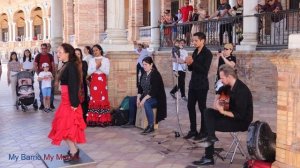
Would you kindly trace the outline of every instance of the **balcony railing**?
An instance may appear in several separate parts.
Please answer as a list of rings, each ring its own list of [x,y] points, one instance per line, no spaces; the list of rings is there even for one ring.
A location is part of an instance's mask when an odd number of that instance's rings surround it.
[[[183,23],[179,24],[161,25],[161,47],[170,47],[174,44],[171,43],[176,39],[185,39],[187,42],[187,46],[192,46],[192,42],[191,44],[193,34],[200,31],[206,33],[206,44],[209,46],[215,46],[217,47],[226,43],[232,43],[237,46],[241,42],[242,38],[243,17],[237,16],[238,17],[233,17],[221,19],[214,19],[210,20],[198,21]]]
[[[300,10],[290,10],[286,11],[282,11],[275,14],[276,13],[267,13],[255,14],[258,18],[258,32],[257,37],[258,43],[257,48],[259,49],[286,48],[288,44],[288,35],[296,33],[300,33]]]
[[[161,25],[160,30],[161,37],[161,41],[160,45],[162,48],[171,47],[173,46],[173,41],[176,39],[185,39],[187,42],[187,46],[192,46],[192,42],[191,44],[193,34],[200,31],[206,33],[206,45],[211,48],[214,49],[220,48],[223,44],[228,43],[233,43],[233,45],[239,45],[243,39],[243,24],[244,16],[236,16],[237,17],[231,17],[224,19],[216,19],[183,23],[177,24]],[[276,13],[263,13],[254,15],[257,19],[258,24],[257,43],[258,41],[257,49],[280,49],[287,48],[288,42],[288,35],[295,33],[300,33],[300,9],[296,10],[291,10],[283,11]],[[252,16],[245,16],[246,17],[254,17]]]
[[[140,27],[139,30],[139,34],[140,38],[150,38],[151,36],[151,26],[146,26],[148,27]]]

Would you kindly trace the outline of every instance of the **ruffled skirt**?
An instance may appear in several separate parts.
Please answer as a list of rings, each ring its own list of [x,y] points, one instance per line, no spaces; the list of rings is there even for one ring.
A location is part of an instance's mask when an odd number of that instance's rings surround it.
[[[79,105],[77,109],[75,111],[71,108],[71,104],[69,99],[68,86],[66,85],[61,85],[61,103],[58,108],[55,114],[54,118],[52,122],[52,128],[48,136],[52,140],[52,144],[55,145],[60,145],[61,141],[64,140],[70,140],[75,143],[85,143],[86,141],[84,130],[86,127],[86,125],[83,118],[81,105]]]

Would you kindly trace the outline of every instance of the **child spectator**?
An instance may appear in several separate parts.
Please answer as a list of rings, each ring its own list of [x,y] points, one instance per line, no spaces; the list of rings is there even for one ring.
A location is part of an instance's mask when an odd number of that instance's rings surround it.
[[[48,112],[46,113],[53,111],[50,109],[50,105],[51,87],[51,82],[53,79],[52,73],[49,70],[49,64],[47,63],[43,63],[42,65],[43,71],[39,73],[38,77],[38,81],[41,81],[42,94],[44,99],[44,103],[45,109],[44,107],[44,112]]]

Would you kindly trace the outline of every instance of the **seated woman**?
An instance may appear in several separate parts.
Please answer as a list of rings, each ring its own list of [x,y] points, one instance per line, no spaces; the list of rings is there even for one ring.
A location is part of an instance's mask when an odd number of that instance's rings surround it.
[[[138,95],[130,98],[129,118],[129,122],[122,127],[126,128],[133,127],[136,114],[137,107],[138,108],[144,107],[146,115],[148,121],[148,125],[142,134],[148,134],[154,131],[154,116],[152,108],[157,107],[157,114],[156,123],[160,121],[165,119],[167,115],[166,96],[164,88],[163,80],[154,63],[151,57],[145,57],[142,62],[145,71],[146,72],[142,74],[138,88]]]

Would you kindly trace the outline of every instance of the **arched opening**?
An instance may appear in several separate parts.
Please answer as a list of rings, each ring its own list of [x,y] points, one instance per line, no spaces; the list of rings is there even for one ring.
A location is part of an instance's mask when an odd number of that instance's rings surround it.
[[[21,41],[25,40],[25,21],[24,12],[21,10],[20,10],[18,11],[14,14],[15,27],[16,28],[14,33],[15,33],[15,36],[12,37],[16,38],[12,40]]]
[[[0,15],[0,40],[4,42],[6,42],[9,40],[8,36],[9,38],[8,31],[8,18],[7,14],[4,13]]]
[[[42,40],[43,38],[43,32],[44,34],[43,30],[44,26],[47,26],[43,24],[43,20],[42,15],[43,17],[42,10],[40,7],[37,7],[35,8],[31,11],[31,15],[32,21],[33,21],[31,27],[32,25],[33,30],[32,35],[33,40]]]
[[[148,0],[143,0],[143,25],[146,26],[150,26],[150,20],[151,16],[150,13],[151,15],[150,10],[150,1]]]

